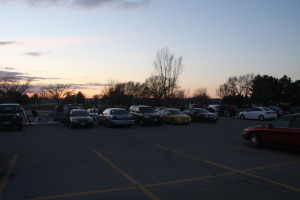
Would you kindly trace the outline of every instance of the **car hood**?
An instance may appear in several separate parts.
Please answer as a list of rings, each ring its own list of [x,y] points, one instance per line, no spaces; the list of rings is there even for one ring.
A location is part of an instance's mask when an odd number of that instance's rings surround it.
[[[175,115],[171,115],[171,116],[179,118],[188,118],[190,117],[184,114],[177,114]]]
[[[256,126],[252,126],[245,129],[245,131],[249,131],[263,129],[267,126],[264,125],[258,125]]]
[[[152,117],[156,117],[161,116],[157,113],[142,113],[146,116]]]
[[[74,116],[69,118],[72,120],[87,120],[92,118],[89,116]]]

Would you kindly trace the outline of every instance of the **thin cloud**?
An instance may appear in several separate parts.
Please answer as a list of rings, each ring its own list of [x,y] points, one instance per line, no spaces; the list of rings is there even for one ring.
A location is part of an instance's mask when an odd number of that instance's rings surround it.
[[[4,46],[17,45],[21,45],[21,43],[14,41],[0,41],[0,46]]]
[[[47,52],[28,52],[24,54],[26,55],[35,57],[39,57],[42,56],[44,54],[49,53]]]
[[[96,89],[97,87],[101,87],[108,86],[108,84],[100,83],[84,83],[82,84],[71,84],[74,89]]]
[[[33,76],[28,73],[24,73],[15,71],[9,71],[12,70],[15,70],[15,68],[9,68],[10,70],[7,70],[8,68],[9,67],[3,67],[1,68],[5,70],[0,70],[0,78],[3,77],[11,76],[15,76],[20,77],[24,79],[33,81],[46,80],[59,80],[62,78],[50,77],[45,77]]]
[[[25,4],[32,7],[56,6],[76,7],[87,10],[95,9],[101,7],[109,7],[125,9],[132,9],[144,6],[148,4],[150,0],[0,0],[0,3],[9,3],[13,2]]]

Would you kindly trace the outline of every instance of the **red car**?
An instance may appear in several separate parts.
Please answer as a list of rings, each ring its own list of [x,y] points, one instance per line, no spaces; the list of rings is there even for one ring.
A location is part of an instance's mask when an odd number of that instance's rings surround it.
[[[258,147],[264,144],[269,144],[291,148],[300,150],[300,114],[295,114],[291,115],[287,115],[265,124],[264,125],[246,128],[242,134],[243,137],[249,141],[250,146],[254,147]]]

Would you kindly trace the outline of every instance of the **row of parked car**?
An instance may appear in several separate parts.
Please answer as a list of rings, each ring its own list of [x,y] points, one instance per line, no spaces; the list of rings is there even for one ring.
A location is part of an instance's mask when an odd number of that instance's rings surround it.
[[[284,111],[280,108],[276,106],[268,106],[266,107],[254,107],[247,110],[239,113],[239,118],[244,120],[245,119],[257,119],[261,121],[272,119],[283,116],[289,114],[289,112],[285,111]]]
[[[128,126],[132,126],[134,124],[139,124],[140,126],[149,125],[161,125],[162,123],[179,124],[189,124],[192,122],[210,122],[215,123],[218,119],[218,115],[210,112],[204,108],[188,108],[182,111],[180,109],[172,108],[160,108],[157,110],[149,106],[143,105],[134,105],[129,107],[128,111],[122,108],[108,108],[98,115],[98,109],[95,108],[86,110],[80,109],[73,109],[70,113],[69,124],[71,128],[78,126],[84,126],[93,127],[94,124],[93,121],[98,121],[99,124],[103,124],[108,127],[116,125]]]

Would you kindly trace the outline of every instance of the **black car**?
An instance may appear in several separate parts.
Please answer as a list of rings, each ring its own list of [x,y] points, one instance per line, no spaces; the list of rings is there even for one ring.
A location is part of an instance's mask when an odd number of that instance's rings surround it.
[[[152,107],[143,105],[134,105],[129,108],[129,112],[134,118],[136,122],[137,123],[142,126],[146,125],[146,124],[150,125],[154,124],[161,125],[162,121],[160,114],[157,113]]]
[[[23,115],[24,113],[19,104],[9,103],[11,104],[6,103],[8,104],[0,104],[0,127],[17,127],[19,131],[23,129]]]
[[[218,116],[215,114],[208,111],[207,109],[203,108],[193,108],[191,109],[187,109],[183,111],[184,114],[189,115],[192,119],[193,122],[210,122],[214,123],[218,121]]]

